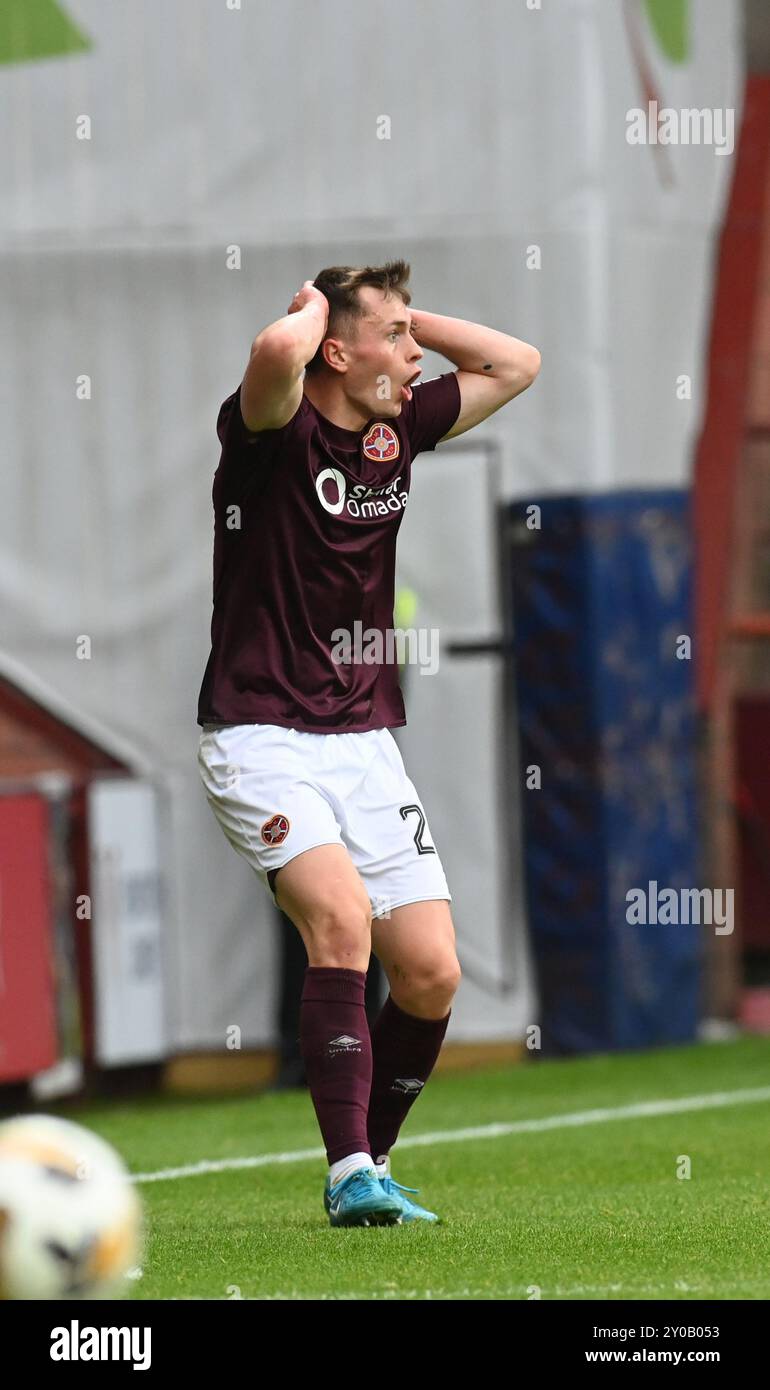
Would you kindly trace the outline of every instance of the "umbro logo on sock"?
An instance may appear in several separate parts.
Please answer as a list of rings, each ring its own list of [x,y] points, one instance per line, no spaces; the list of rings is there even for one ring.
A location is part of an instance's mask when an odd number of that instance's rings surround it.
[[[350,1035],[343,1034],[330,1041],[328,1048],[329,1055],[334,1055],[341,1052],[361,1052],[361,1040]]]
[[[417,1093],[423,1088],[424,1084],[422,1080],[415,1078],[396,1078],[390,1089],[402,1091],[410,1094]]]

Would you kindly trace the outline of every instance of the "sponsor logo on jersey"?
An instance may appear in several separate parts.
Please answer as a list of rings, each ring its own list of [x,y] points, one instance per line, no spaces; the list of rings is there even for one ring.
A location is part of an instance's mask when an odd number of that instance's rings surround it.
[[[261,838],[266,845],[273,847],[281,844],[289,833],[290,823],[287,817],[280,813],[276,813],[261,826]]]
[[[361,1040],[350,1035],[343,1034],[330,1041],[328,1048],[328,1055],[334,1055],[344,1052],[361,1052]]]
[[[387,424],[381,422],[373,425],[364,438],[363,443],[363,453],[368,458],[380,462],[390,462],[398,458],[400,450],[399,439],[394,430]]]
[[[396,1078],[390,1089],[404,1092],[408,1094],[416,1094],[423,1088],[424,1084],[422,1080],[415,1078]]]
[[[316,493],[323,508],[332,515],[344,514],[347,518],[362,519],[375,519],[399,513],[405,508],[409,494],[403,490],[399,492],[402,474],[398,476],[389,483],[378,488],[357,483],[349,488],[344,474],[338,468],[328,467],[320,471],[315,480]]]

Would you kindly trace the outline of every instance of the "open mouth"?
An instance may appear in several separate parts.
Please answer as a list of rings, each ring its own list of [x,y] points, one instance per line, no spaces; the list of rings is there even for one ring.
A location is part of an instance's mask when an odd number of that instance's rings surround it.
[[[416,383],[417,379],[421,373],[420,369],[409,378],[408,382],[403,385],[401,389],[402,399],[409,401],[412,399],[412,385]]]

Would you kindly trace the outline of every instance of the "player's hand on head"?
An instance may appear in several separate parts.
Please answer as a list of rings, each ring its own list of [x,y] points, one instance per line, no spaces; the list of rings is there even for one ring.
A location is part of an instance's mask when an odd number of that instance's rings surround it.
[[[301,288],[294,296],[288,309],[289,314],[300,311],[309,303],[314,301],[318,303],[328,318],[328,302],[324,294],[316,288],[311,280],[306,280]]]

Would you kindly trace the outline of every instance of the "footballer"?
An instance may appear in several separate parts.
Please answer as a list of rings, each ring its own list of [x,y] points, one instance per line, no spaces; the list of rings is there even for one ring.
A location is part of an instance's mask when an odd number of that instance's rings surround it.
[[[422,803],[391,732],[406,722],[396,663],[347,660],[340,633],[393,630],[396,537],[408,500],[413,459],[479,424],[531,385],[541,365],[537,349],[498,330],[411,307],[408,264],[397,259],[379,267],[328,267],[295,294],[287,314],[257,334],[241,384],[222,404],[216,424],[222,452],[213,482],[214,546],[212,645],[199,696],[199,769],[209,803],[227,839],[242,854],[303,938],[308,960],[300,1005],[300,1042],[310,1092],[329,1163],[323,1202],[332,1226],[371,1226],[440,1219],[406,1195],[417,1192],[394,1181],[389,1156],[406,1116],[431,1075],[443,1042],[460,976],[447,881]],[[371,951],[380,959],[389,984],[389,996],[370,1030],[365,1010],[365,981]],[[441,353],[456,368],[426,382],[418,382],[424,348]]]

